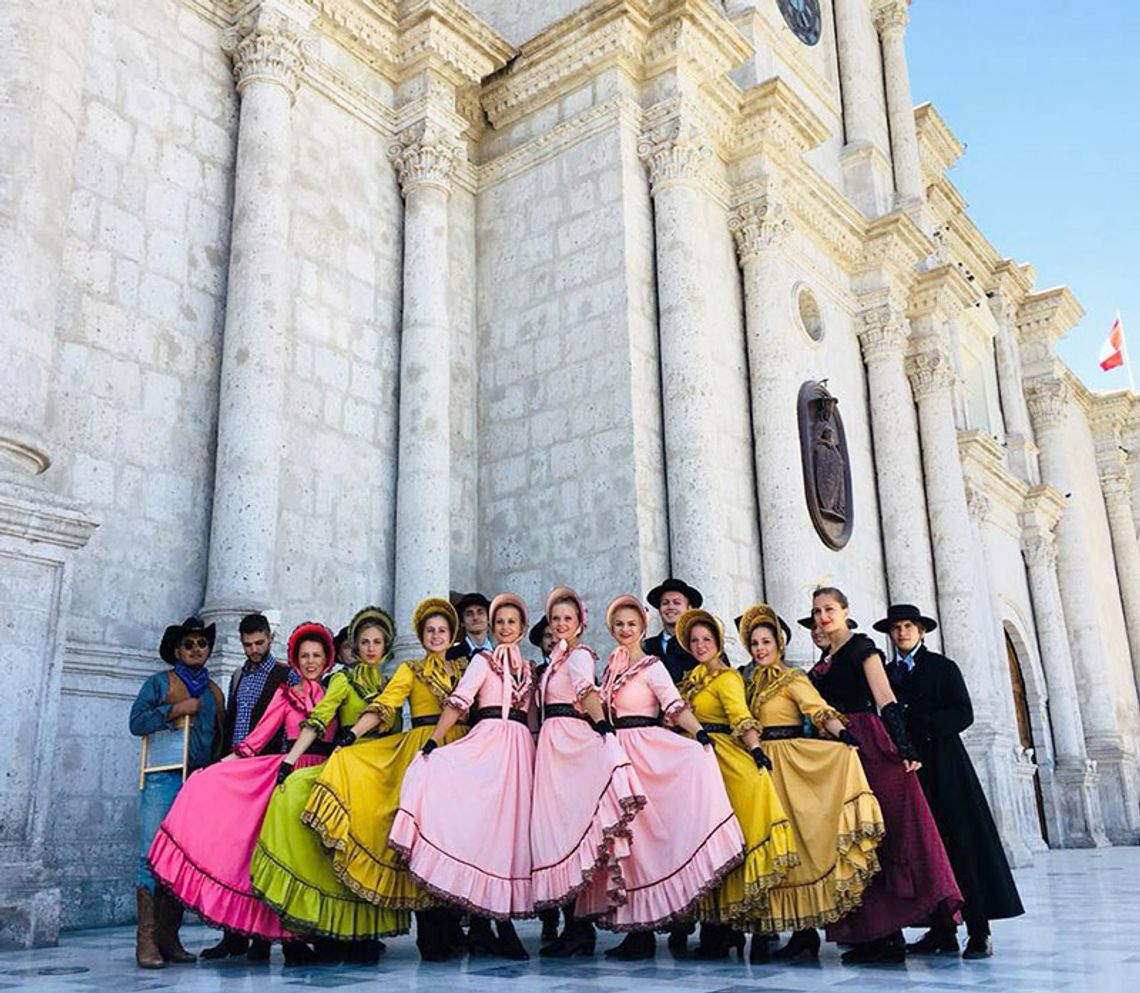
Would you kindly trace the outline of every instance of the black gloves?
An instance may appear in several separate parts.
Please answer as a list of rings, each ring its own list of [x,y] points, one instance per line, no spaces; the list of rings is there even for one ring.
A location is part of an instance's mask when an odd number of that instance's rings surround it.
[[[708,732],[703,727],[695,734],[695,740],[703,746],[706,747],[715,749],[715,745]]]
[[[424,744],[421,749],[421,751],[425,757],[431,754],[438,746],[435,740],[430,737]]]
[[[334,745],[337,747],[346,747],[354,744],[357,740],[357,736],[351,728],[340,728],[334,739]]]
[[[603,737],[608,734],[615,734],[615,729],[611,722],[603,718],[603,719],[591,722],[592,726],[596,733]]]
[[[771,761],[760,746],[758,746],[750,750],[750,752],[759,771],[766,769],[771,771],[772,767]]]
[[[856,748],[860,746],[859,740],[845,727],[838,735],[838,740],[843,743],[851,747]]]
[[[276,786],[283,786],[287,778],[294,771],[294,765],[284,760],[279,767],[276,777]]]
[[[891,702],[881,709],[880,717],[900,756],[903,760],[918,761],[918,756],[909,738],[903,708],[896,702]]]

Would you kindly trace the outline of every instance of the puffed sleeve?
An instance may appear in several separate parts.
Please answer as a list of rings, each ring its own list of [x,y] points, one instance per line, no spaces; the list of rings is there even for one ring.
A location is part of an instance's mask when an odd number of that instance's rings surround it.
[[[169,685],[164,673],[156,673],[145,681],[141,687],[132,706],[129,719],[129,729],[131,734],[140,737],[160,731],[168,725],[171,706],[164,703]]]
[[[452,693],[446,700],[445,704],[460,711],[462,715],[466,715],[470,709],[484,681],[491,670],[484,654],[478,654],[468,665],[462,677]]]
[[[565,662],[575,695],[575,702],[580,702],[592,691],[597,689],[595,678],[595,661],[592,653],[583,648],[579,647],[572,651]]]
[[[402,663],[385,686],[381,694],[364,708],[364,713],[371,712],[376,713],[380,719],[380,727],[388,729],[400,714],[403,706],[412,691],[415,677],[413,670],[406,663]]]
[[[257,754],[264,748],[283,725],[290,706],[286,697],[289,688],[284,683],[276,689],[259,722],[234,749],[235,753],[243,757],[249,757]]]
[[[824,731],[826,723],[833,718],[846,726],[849,722],[846,717],[827,704],[811,681],[806,676],[797,674],[797,678],[792,679],[786,687],[787,693],[803,715],[807,716],[818,730]]]
[[[657,699],[666,723],[671,725],[676,723],[676,718],[685,711],[690,709],[689,705],[680,695],[663,662],[658,659],[643,671],[643,675]]]
[[[302,722],[301,727],[315,730],[318,734],[323,736],[331,723],[335,718],[342,703],[348,695],[350,688],[347,676],[342,672],[338,672],[333,675],[322,699],[313,709],[307,718]]]
[[[712,687],[725,713],[733,738],[739,740],[749,729],[758,733],[763,729],[761,723],[754,717],[749,709],[742,675],[737,670],[722,675],[713,682]]]

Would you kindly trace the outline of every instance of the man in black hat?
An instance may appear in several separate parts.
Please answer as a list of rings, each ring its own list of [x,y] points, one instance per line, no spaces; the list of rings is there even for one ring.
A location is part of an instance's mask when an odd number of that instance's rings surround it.
[[[239,623],[239,638],[247,661],[231,673],[226,711],[226,735],[223,751],[228,753],[241,743],[260,720],[280,685],[287,682],[292,671],[288,665],[278,661],[272,653],[273,635],[268,619],[259,612],[244,616]],[[220,943],[202,950],[202,959],[210,960],[247,955],[251,961],[269,961],[270,943],[262,938],[249,939],[236,931],[225,929]],[[285,734],[282,729],[259,751],[259,755],[281,753]]]
[[[893,645],[893,658],[887,669],[893,688],[905,712],[910,737],[922,764],[918,776],[946,848],[950,862],[965,901],[961,912],[969,932],[963,959],[989,958],[992,954],[989,920],[1020,916],[1024,911],[989,806],[960,736],[973,722],[972,703],[957,663],[926,648],[923,636],[937,627],[936,621],[911,604],[890,605],[887,616],[874,624],[875,630],[889,634]],[[936,920],[923,938],[907,946],[908,954],[958,953],[958,944],[954,920]]]
[[[490,601],[480,592],[472,592],[462,595],[454,605],[460,618],[463,635],[447,650],[446,657],[450,660],[465,658],[473,658],[481,651],[493,651],[493,644],[488,634]]]
[[[686,610],[700,607],[704,601],[700,591],[681,580],[671,577],[649,591],[647,601],[658,611],[664,630],[642,641],[642,650],[662,660],[675,683],[680,683],[685,673],[696,665],[696,660],[682,648],[675,636],[676,622]]]
[[[224,738],[224,700],[221,690],[210,678],[206,663],[215,643],[216,625],[207,626],[197,617],[190,617],[179,625],[171,625],[165,631],[159,649],[160,656],[171,668],[148,677],[141,687],[130,712],[129,727],[131,734],[142,737],[174,729],[183,717],[190,720],[186,774],[219,759]],[[150,845],[183,784],[183,770],[149,772],[144,776],[139,802],[141,844],[136,883],[137,914],[136,961],[141,968],[162,969],[167,962],[186,963],[195,961],[195,956],[182,947],[178,934],[183,914],[182,905],[157,882],[147,862]]]

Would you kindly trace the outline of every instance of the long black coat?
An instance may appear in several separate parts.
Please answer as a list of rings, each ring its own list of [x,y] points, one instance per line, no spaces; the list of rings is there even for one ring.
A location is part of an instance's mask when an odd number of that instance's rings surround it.
[[[956,663],[921,646],[916,654],[914,667],[909,673],[895,661],[888,668],[893,687],[905,709],[909,733],[922,763],[919,778],[946,848],[965,901],[963,912],[966,919],[983,916],[989,920],[1020,916],[1024,912],[990,808],[960,735],[974,722],[972,704],[962,675]]]
[[[661,658],[675,684],[679,684],[686,672],[697,665],[695,658],[682,648],[676,637],[670,638],[666,646],[662,648],[665,633],[661,632],[642,641],[642,649],[648,654]]]

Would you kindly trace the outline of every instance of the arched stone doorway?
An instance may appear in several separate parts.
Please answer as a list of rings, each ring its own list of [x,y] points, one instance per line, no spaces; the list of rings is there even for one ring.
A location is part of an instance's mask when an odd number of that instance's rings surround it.
[[[1047,700],[1042,700],[1039,695],[1032,692],[1026,681],[1026,673],[1008,624],[1003,626],[1019,743],[1026,754],[1034,756],[1035,761],[1032,767],[1032,789],[1036,818],[1041,840],[1047,847],[1050,835],[1040,767],[1043,761],[1047,760],[1051,768],[1052,745],[1051,740],[1045,748],[1042,733],[1050,735]],[[1034,720],[1035,713],[1039,718],[1038,722]]]

